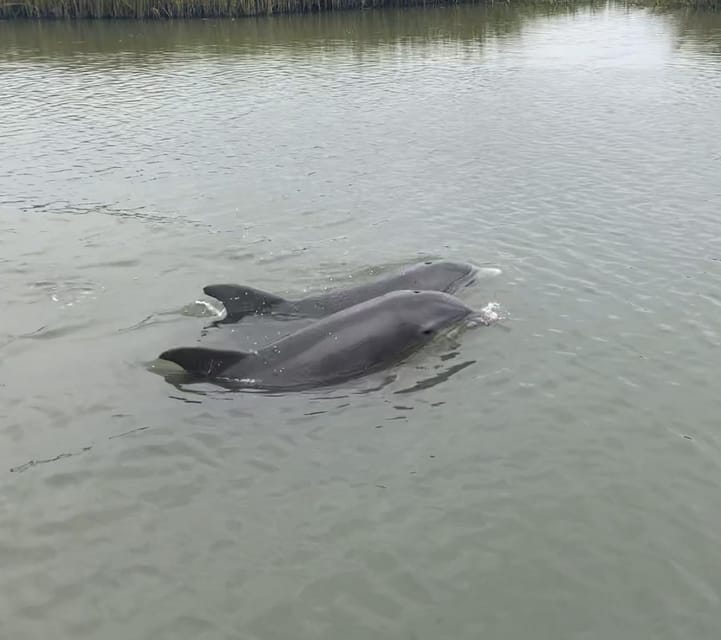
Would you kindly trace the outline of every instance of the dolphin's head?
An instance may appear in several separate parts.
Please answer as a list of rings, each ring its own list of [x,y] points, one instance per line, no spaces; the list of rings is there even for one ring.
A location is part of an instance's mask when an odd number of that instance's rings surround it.
[[[415,290],[411,291],[401,291],[389,295],[395,297],[402,303],[399,318],[406,327],[412,327],[418,341],[423,342],[430,340],[436,335],[460,324],[476,315],[476,312],[454,296],[443,292],[433,291]]]
[[[415,270],[417,288],[452,293],[472,283],[477,271],[476,267],[468,263],[445,260],[429,260],[419,264]]]

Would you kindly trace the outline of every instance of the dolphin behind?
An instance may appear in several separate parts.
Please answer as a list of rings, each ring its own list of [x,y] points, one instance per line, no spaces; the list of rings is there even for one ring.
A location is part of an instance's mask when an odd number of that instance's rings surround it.
[[[477,271],[476,267],[468,263],[439,260],[428,260],[385,275],[366,283],[346,288],[340,288],[294,300],[289,300],[255,288],[233,284],[212,284],[204,287],[204,293],[222,302],[226,310],[226,315],[219,323],[235,322],[248,315],[272,315],[320,318],[393,291],[406,290],[437,291],[451,293],[472,282]]]

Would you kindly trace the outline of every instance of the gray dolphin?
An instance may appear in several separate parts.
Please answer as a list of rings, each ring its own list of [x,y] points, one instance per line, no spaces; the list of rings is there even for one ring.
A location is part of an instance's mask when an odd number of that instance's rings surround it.
[[[192,347],[173,348],[164,352],[158,358],[176,363],[194,377],[238,386],[268,390],[298,390],[338,383],[377,371],[397,362],[433,339],[438,333],[455,327],[479,314],[452,295],[441,292],[403,290],[388,293],[327,316],[255,352],[248,352]]]
[[[226,310],[226,316],[215,324],[235,322],[248,315],[269,315],[320,318],[392,291],[401,290],[425,290],[452,293],[473,282],[477,269],[472,264],[442,260],[427,260],[384,275],[372,281],[347,288],[331,290],[296,300],[289,300],[251,287],[232,284],[214,284],[203,287],[204,293],[222,302]]]

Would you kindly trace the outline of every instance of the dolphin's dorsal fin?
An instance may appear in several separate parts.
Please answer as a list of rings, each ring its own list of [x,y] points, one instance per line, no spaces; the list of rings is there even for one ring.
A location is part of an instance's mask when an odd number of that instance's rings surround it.
[[[231,284],[214,284],[203,287],[204,293],[222,302],[226,310],[228,319],[241,318],[247,315],[268,313],[273,307],[287,301],[281,297],[250,287]]]
[[[252,355],[246,352],[193,347],[182,347],[164,351],[158,359],[174,362],[190,373],[205,377],[214,377],[232,365]]]

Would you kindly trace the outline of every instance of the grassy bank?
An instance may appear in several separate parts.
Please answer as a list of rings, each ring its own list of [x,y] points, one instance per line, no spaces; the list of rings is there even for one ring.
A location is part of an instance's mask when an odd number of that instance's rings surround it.
[[[22,17],[30,18],[209,18],[254,16],[276,14],[302,13],[348,9],[434,5],[443,3],[430,0],[0,0],[0,16],[4,18]]]
[[[390,7],[434,6],[465,3],[461,0],[454,1],[416,0],[0,0],[0,19],[27,18],[65,19],[103,19],[204,18],[236,17],[317,12],[351,9],[362,9]],[[630,0],[629,4],[651,7],[681,7],[716,10],[721,9],[721,0]],[[532,4],[543,5],[575,4],[574,0],[532,0]],[[517,4],[512,0],[496,0],[497,4]],[[484,4],[493,4],[495,0],[490,0]]]

